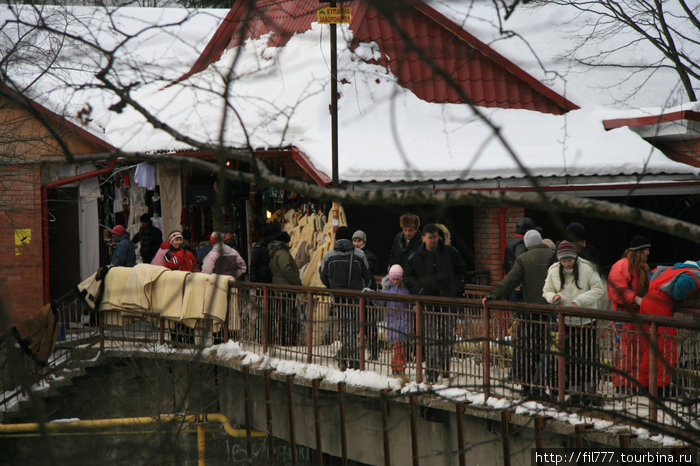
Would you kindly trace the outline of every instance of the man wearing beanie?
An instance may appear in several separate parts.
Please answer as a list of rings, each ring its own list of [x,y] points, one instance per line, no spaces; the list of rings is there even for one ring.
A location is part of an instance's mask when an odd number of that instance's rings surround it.
[[[371,279],[368,264],[364,253],[353,245],[351,230],[346,226],[341,226],[336,230],[334,248],[323,256],[319,270],[321,280],[326,287],[333,289],[344,289],[361,290],[370,285]],[[359,311],[355,299],[334,297],[334,306],[340,321],[340,327],[341,347],[338,354],[340,370],[344,370],[347,367],[359,369],[359,349],[357,343],[357,336],[359,332]]]
[[[576,222],[571,222],[566,229],[566,235],[567,239],[575,248],[577,255],[592,264],[598,273],[600,273],[600,257],[596,248],[588,242],[588,236],[583,224]]]
[[[136,265],[136,257],[134,245],[130,240],[125,228],[123,225],[116,225],[112,230],[112,234],[116,240],[116,249],[113,262],[114,266],[132,267]]]
[[[140,226],[139,230],[132,240],[134,244],[140,243],[140,253],[143,263],[150,263],[157,252],[162,242],[162,231],[153,225],[149,213],[143,213],[140,218]]]
[[[542,290],[554,252],[544,244],[541,235],[537,230],[531,229],[526,232],[523,237],[523,242],[527,250],[516,258],[510,271],[483,301],[490,299],[501,299],[511,296],[512,291],[521,286],[522,298],[526,303],[535,304],[547,304],[542,295]],[[531,382],[542,353],[546,345],[546,330],[545,325],[539,322],[547,318],[540,314],[521,313],[517,315],[513,328],[514,337],[516,342],[512,378],[522,383],[522,396],[538,395],[539,393],[531,387]]]

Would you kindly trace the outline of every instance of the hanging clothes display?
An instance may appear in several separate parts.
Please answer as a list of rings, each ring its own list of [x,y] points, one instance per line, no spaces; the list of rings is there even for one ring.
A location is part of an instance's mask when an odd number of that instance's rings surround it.
[[[155,189],[157,182],[157,167],[149,163],[144,162],[137,165],[135,171],[133,178],[134,178],[134,183],[139,186],[146,189],[153,190]]]
[[[334,247],[334,238],[333,221],[329,222],[323,213],[314,209],[308,210],[304,205],[298,210],[294,209],[290,210],[284,215],[285,222],[283,229],[291,236],[290,247],[290,252],[295,259],[300,258],[305,262],[302,266],[297,261],[303,286],[325,287],[320,278],[319,269],[323,256]],[[331,304],[330,297],[322,297],[316,299],[314,307],[314,318],[319,322],[314,326],[313,339],[314,344],[321,344],[332,329],[332,323],[329,319]],[[347,226],[347,219],[343,208],[338,204],[338,226]]]

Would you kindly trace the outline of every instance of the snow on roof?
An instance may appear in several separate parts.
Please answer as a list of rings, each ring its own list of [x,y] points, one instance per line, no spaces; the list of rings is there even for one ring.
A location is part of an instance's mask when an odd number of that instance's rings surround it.
[[[688,101],[679,79],[670,62],[666,58],[664,67],[653,66],[665,59],[661,52],[629,27],[620,27],[618,23],[578,9],[546,2],[533,2],[518,5],[513,14],[503,22],[500,29],[494,2],[487,0],[425,0],[427,4],[465,29],[558,93],[582,106],[594,104],[620,109],[637,109],[645,107],[656,115],[664,108],[676,106]],[[697,38],[698,30],[675,2],[664,2],[665,17],[671,28],[685,35],[676,34],[674,38],[679,53],[687,54],[689,61],[700,62],[700,47],[688,38]],[[581,2],[581,8],[602,8],[593,2]],[[595,62],[598,66],[586,66],[585,62]],[[625,5],[621,8],[633,10],[633,6]],[[695,81],[696,92],[700,89]],[[659,34],[653,30],[651,36]]]
[[[256,149],[295,146],[308,155],[314,166],[327,174],[331,172],[331,157],[329,98],[329,59],[328,28],[315,23],[307,33],[294,35],[284,48],[268,47],[268,37],[247,41],[244,47],[227,51],[218,62],[201,72],[167,89],[140,95],[140,100],[155,114],[187,135],[201,141],[218,141],[221,133],[225,144],[244,148],[248,142]],[[375,44],[366,42],[351,52],[346,46],[353,33],[341,26],[338,41],[339,117],[339,173],[342,181],[374,181],[476,180],[523,177],[523,172],[503,144],[494,137],[492,129],[466,105],[429,103],[421,100],[401,86],[387,69],[366,62],[380,53]],[[619,114],[596,106],[591,106],[560,116],[525,110],[477,109],[501,130],[503,136],[523,163],[536,176],[562,176],[660,174],[698,174],[698,169],[674,162],[625,127],[605,132],[601,121]],[[128,150],[187,149],[187,145],[153,128],[136,111],[128,110],[110,122],[106,130],[111,142]],[[225,78],[231,69],[235,70],[228,97],[237,114],[228,113],[225,119],[222,95],[225,91]]]
[[[96,74],[108,64],[104,51],[113,52],[115,57],[109,76],[135,88],[146,82],[159,86],[165,85],[187,70],[203,49],[228,11],[212,9],[190,10],[178,8],[84,7],[17,5],[0,5],[0,54],[3,58],[2,67],[11,81],[6,83],[55,113],[77,123],[76,114],[80,109],[91,108],[90,118],[95,119],[112,117],[107,112],[109,107],[119,101],[115,95],[100,88]],[[103,130],[93,122],[87,129],[104,138]]]
[[[154,115],[188,137],[205,142],[221,142],[229,146],[262,149],[295,146],[307,155],[316,168],[330,175],[331,157],[329,98],[330,51],[328,27],[314,23],[308,32],[294,35],[284,48],[267,47],[267,37],[247,41],[244,47],[227,51],[217,63],[184,81],[165,88],[165,84],[183,74],[195,60],[227,11],[215,10],[154,9],[126,8],[121,9],[45,7],[57,29],[63,28],[106,49],[117,49],[111,77],[132,85],[131,95]],[[477,180],[524,177],[523,171],[486,124],[467,105],[427,103],[400,86],[389,70],[366,62],[380,53],[375,43],[364,43],[352,51],[347,46],[353,34],[342,24],[338,33],[339,107],[339,170],[341,181]],[[600,175],[698,175],[698,169],[672,161],[625,127],[605,132],[601,120],[620,117],[620,113],[588,100],[579,102],[584,107],[560,117],[527,110],[477,109],[501,130],[502,135],[532,175],[546,177]],[[72,39],[58,45],[41,31],[29,36],[27,52],[36,47],[61,53],[49,73],[37,78],[53,55],[44,58],[29,54],[7,71],[21,86],[32,82],[31,94],[58,113],[71,119],[78,109],[90,104],[93,127],[104,128],[104,139],[125,151],[173,151],[192,148],[151,125],[130,106],[118,113],[107,109],[119,100],[109,93],[91,86],[98,84],[95,76],[107,63],[97,50]],[[18,33],[6,23],[1,31],[0,44],[5,51]],[[495,41],[505,56],[512,58],[507,45],[518,41]],[[13,7],[0,7],[2,22],[14,16]],[[23,14],[31,19],[34,10],[27,8]],[[224,93],[228,92],[230,106],[225,106]],[[140,33],[123,42],[129,32]]]

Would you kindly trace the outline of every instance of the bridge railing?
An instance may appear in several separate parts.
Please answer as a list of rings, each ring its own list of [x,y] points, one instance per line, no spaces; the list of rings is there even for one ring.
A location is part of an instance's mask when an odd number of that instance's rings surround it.
[[[700,391],[700,325],[697,302],[686,304],[680,317],[666,318],[630,313],[568,307],[481,300],[491,287],[474,285],[465,290],[467,298],[451,299],[346,290],[271,285],[230,281],[225,321],[203,318],[187,325],[146,312],[113,314],[106,312],[72,315],[68,305],[58,310],[67,332],[79,331],[80,340],[99,341],[100,346],[153,346],[161,344],[187,347],[204,346],[234,339],[246,349],[281,359],[344,369],[357,369],[413,381],[463,388],[486,395],[515,399],[541,399],[572,405],[592,405],[632,416],[655,419],[682,415],[683,419],[698,419],[698,395]],[[66,334],[67,342],[75,337]]]

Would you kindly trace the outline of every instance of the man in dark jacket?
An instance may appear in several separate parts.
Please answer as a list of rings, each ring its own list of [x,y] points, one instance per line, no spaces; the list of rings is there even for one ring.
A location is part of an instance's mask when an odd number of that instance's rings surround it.
[[[542,295],[542,291],[547,274],[554,252],[543,243],[541,235],[537,230],[531,229],[524,234],[523,239],[527,251],[517,257],[509,273],[490,293],[484,300],[508,298],[516,287],[521,286],[522,298],[526,303],[537,304],[547,304]],[[541,355],[546,347],[548,329],[541,314],[523,314],[516,317],[511,333],[516,341],[513,366],[513,378],[521,382],[522,386],[522,394],[526,396],[540,394],[538,389],[532,390],[531,384]]]
[[[419,249],[410,256],[404,276],[405,283],[411,294],[445,297],[462,297],[467,270],[467,266],[456,248],[449,248],[439,241],[438,227],[432,223],[424,226],[422,238],[423,243]],[[445,377],[449,377],[449,365],[455,338],[455,320],[454,309],[447,306],[425,306],[424,329],[427,348],[427,363],[426,378],[429,383],[435,383],[439,372]]]
[[[161,230],[154,226],[148,213],[145,213],[140,216],[140,226],[139,230],[132,240],[134,244],[140,243],[140,252],[143,263],[150,263],[159,249],[162,242],[162,234]]]
[[[365,254],[368,263],[371,279],[371,283],[367,286],[373,290],[376,290],[376,280],[375,276],[377,272],[378,258],[374,253],[366,248],[367,236],[363,230],[358,230],[353,233],[352,238],[353,245]],[[379,320],[379,311],[375,310],[367,311],[366,322],[366,333],[370,354],[370,359],[374,360],[378,359],[379,353],[377,326],[377,322]]]
[[[112,230],[112,234],[116,241],[116,249],[113,262],[114,266],[132,267],[136,265],[136,257],[134,245],[130,240],[125,228],[123,225],[116,225]]]
[[[534,221],[528,217],[521,217],[516,224],[515,236],[507,241],[504,253],[503,269],[505,274],[509,273],[513,266],[517,257],[527,251],[527,249],[523,241],[524,234],[529,230],[536,228]]]
[[[400,218],[400,226],[402,230],[394,238],[389,256],[388,264],[388,268],[395,264],[400,264],[405,271],[410,255],[414,252],[421,246],[421,236],[419,231],[420,225],[420,219],[417,215],[411,214],[403,214]]]
[[[276,239],[281,233],[281,228],[278,223],[274,222],[269,224],[265,224],[263,228],[262,239],[254,244],[252,250],[249,271],[249,281],[257,283],[272,283],[273,276],[270,267],[270,259],[268,247],[269,243]]]
[[[370,284],[371,279],[367,261],[363,252],[355,247],[351,241],[351,232],[348,227],[342,226],[336,230],[334,248],[323,256],[319,271],[321,280],[326,287],[334,289],[345,289],[362,290]],[[347,367],[359,369],[359,351],[357,337],[359,330],[359,311],[356,299],[338,297],[334,297],[334,308],[337,312],[340,322],[340,329],[341,347],[338,354],[338,364],[342,371]]]

